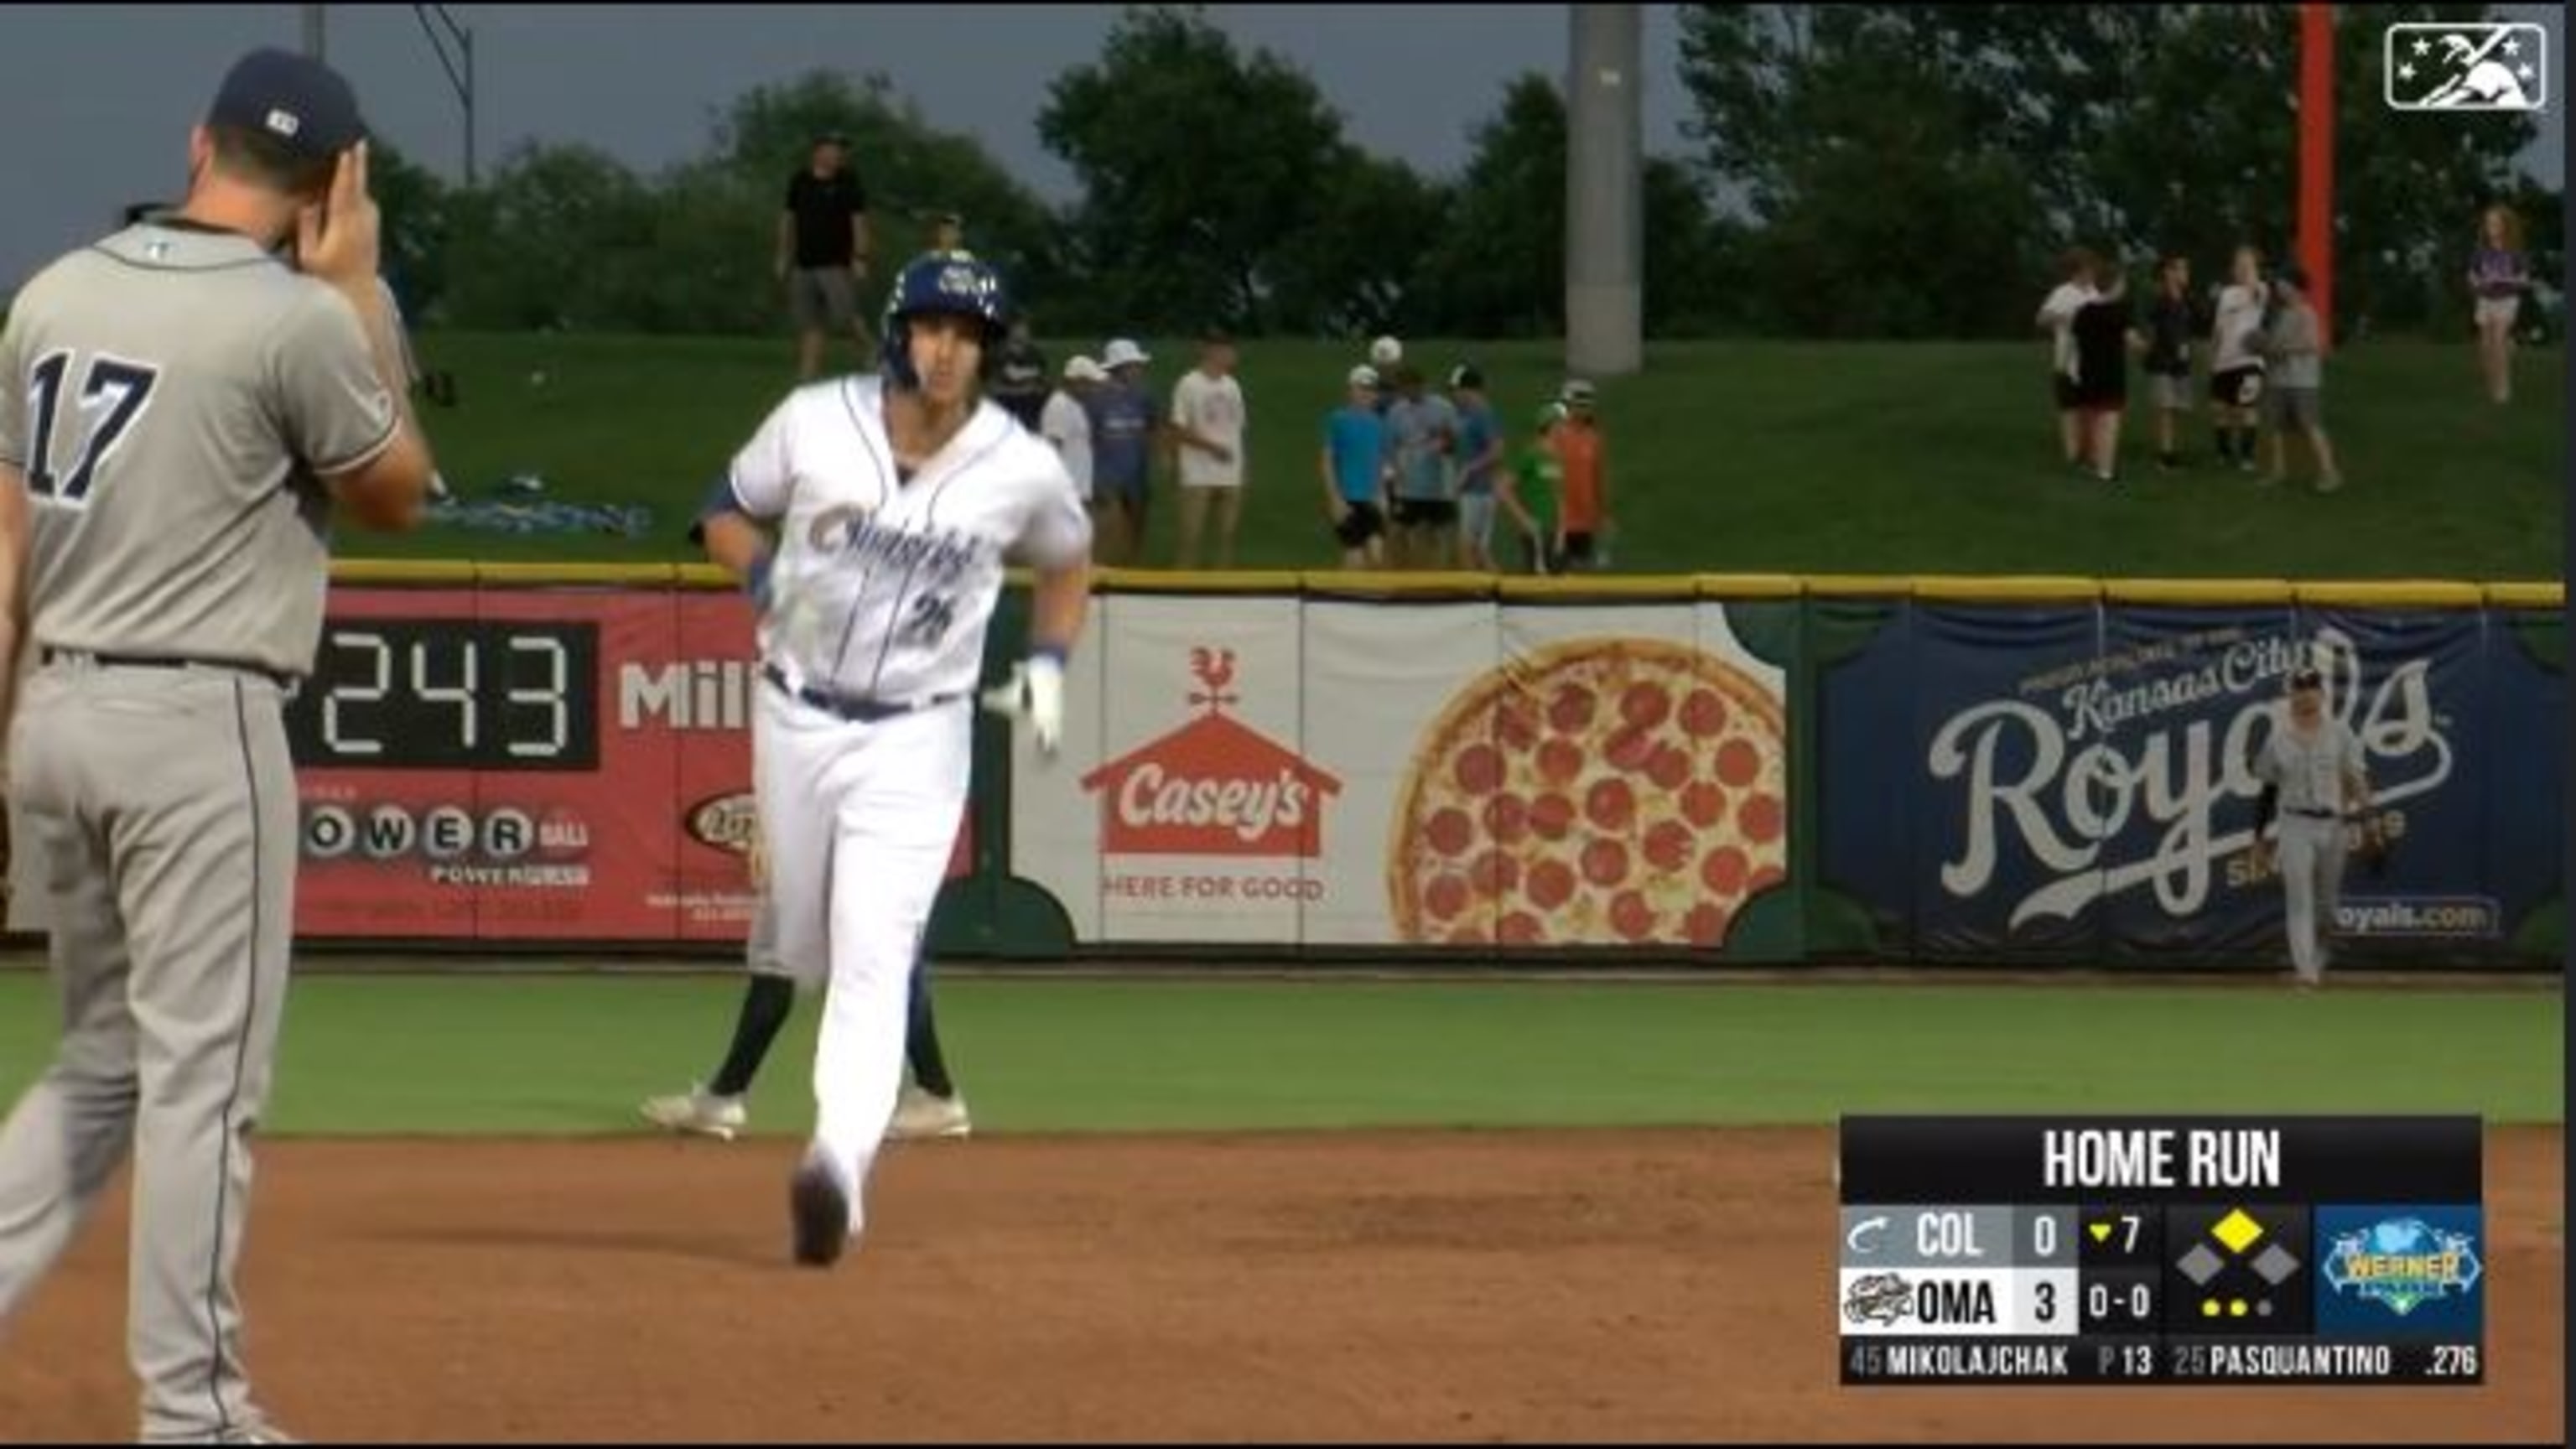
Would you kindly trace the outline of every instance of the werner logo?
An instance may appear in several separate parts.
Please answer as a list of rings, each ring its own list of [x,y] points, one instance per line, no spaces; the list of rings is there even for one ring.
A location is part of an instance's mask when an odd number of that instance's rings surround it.
[[[2221,837],[2213,824],[2217,809],[2231,799],[2253,800],[2261,790],[2248,765],[2250,750],[2278,725],[2282,676],[2309,654],[2294,639],[2219,636],[2201,641],[2211,652],[2200,662],[2118,685],[2097,676],[2122,667],[2137,675],[2179,652],[2166,646],[2092,668],[2057,694],[2053,710],[2018,699],[1994,700],[1956,713],[1935,732],[1926,762],[1935,780],[1963,780],[1965,837],[1960,856],[1941,865],[1941,886],[1955,898],[1972,899],[1988,890],[2007,852],[2018,849],[2055,878],[2014,904],[2009,925],[2074,916],[2093,902],[2149,885],[2167,915],[2189,917],[2207,903],[2216,861],[2252,845],[2251,824]],[[2313,641],[2335,716],[2352,728],[2362,745],[2380,807],[2438,790],[2453,772],[2447,721],[2432,707],[2429,658],[2400,663],[2364,694],[2360,656],[2349,636],[2326,628]],[[2142,824],[2160,828],[2151,849],[2132,858],[2108,858],[2114,845]]]
[[[1233,650],[1192,649],[1191,671],[1199,686],[1186,699],[1202,713],[1179,729],[1099,767],[1081,779],[1083,790],[1101,795],[1103,854],[1317,858],[1322,853],[1321,804],[1342,788],[1338,780],[1224,712],[1240,698],[1228,691],[1236,676]]]

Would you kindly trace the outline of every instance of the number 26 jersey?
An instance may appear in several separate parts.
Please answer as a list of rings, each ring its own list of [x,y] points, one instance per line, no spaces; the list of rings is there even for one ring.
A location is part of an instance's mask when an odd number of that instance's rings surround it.
[[[728,482],[742,512],[781,527],[770,611],[761,628],[761,653],[797,683],[849,696],[905,703],[975,689],[987,632],[1004,580],[1006,554],[1045,569],[1087,559],[1092,534],[1088,515],[1056,452],[986,400],[949,442],[908,478],[900,477],[884,424],[882,384],[876,377],[854,376],[800,387],[782,402],[732,461]]]

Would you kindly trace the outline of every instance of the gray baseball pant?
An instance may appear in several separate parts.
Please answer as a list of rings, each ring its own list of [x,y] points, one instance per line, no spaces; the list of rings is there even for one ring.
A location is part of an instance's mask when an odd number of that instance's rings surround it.
[[[288,974],[299,809],[277,682],[218,668],[164,669],[55,662],[29,677],[9,755],[23,848],[36,855],[53,916],[50,965],[63,1010],[56,1060],[0,1128],[0,1320],[12,1313],[60,1258],[123,1159],[133,1156],[128,1331],[146,1441],[236,1442],[261,1427],[241,1357],[241,1311],[233,1285],[253,1183],[249,1141],[268,1096]]]

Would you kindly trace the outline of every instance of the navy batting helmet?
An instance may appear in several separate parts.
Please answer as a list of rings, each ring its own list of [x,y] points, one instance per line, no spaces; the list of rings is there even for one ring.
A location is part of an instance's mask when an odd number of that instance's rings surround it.
[[[997,347],[1007,333],[1009,305],[1001,277],[992,266],[964,251],[927,252],[907,264],[896,278],[887,301],[881,331],[881,369],[888,381],[901,388],[918,389],[920,378],[910,362],[910,318],[938,313],[972,318],[983,323],[986,368],[994,363]]]

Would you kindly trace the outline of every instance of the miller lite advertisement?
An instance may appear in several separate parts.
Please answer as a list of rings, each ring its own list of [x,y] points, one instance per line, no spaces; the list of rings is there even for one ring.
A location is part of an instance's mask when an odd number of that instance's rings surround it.
[[[2287,676],[2311,664],[2325,675],[2327,715],[2354,731],[2369,779],[2370,806],[2346,824],[2356,845],[2369,827],[2390,844],[2384,861],[2348,865],[2333,930],[2338,958],[2472,966],[2554,955],[2562,836],[2563,751],[2550,722],[2564,719],[2564,676],[2515,614],[2487,610],[1914,603],[1838,607],[1869,638],[1825,669],[1819,686],[1821,894],[1859,905],[1875,929],[1874,953],[1911,959],[2086,964],[2277,964],[2287,959],[2281,880],[2257,858],[2255,750],[2284,719]]]

